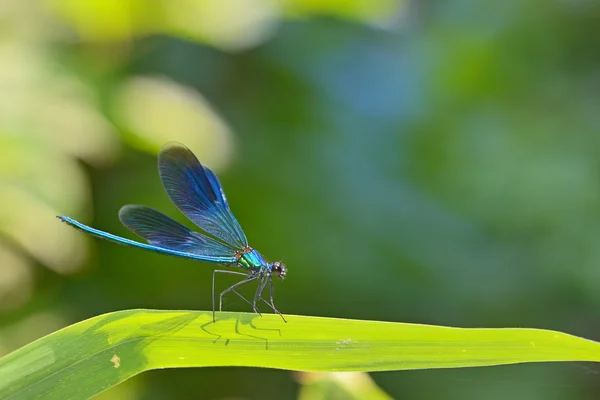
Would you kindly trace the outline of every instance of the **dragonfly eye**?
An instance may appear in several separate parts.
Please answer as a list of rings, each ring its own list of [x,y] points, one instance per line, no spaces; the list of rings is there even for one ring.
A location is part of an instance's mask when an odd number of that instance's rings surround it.
[[[284,279],[286,275],[287,271],[287,269],[283,263],[279,262],[274,262],[272,265],[272,269],[273,273],[279,277],[280,279]]]

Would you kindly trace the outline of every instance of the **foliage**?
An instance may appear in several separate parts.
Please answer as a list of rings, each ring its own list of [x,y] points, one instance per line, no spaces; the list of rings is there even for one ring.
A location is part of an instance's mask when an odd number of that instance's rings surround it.
[[[137,374],[150,369],[219,366],[265,367],[303,371],[377,371],[480,366],[542,361],[600,361],[600,344],[557,332],[531,329],[466,329],[424,325],[297,316],[288,316],[286,324],[276,315],[218,313],[214,323],[210,312],[130,310],[102,315],[62,329],[0,359],[0,396],[4,399],[82,399],[89,398]]]

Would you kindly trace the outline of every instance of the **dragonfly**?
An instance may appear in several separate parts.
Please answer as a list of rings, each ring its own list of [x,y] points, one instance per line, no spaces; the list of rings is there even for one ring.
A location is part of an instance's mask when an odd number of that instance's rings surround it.
[[[202,165],[194,154],[181,143],[173,142],[167,144],[159,151],[158,162],[159,174],[163,187],[171,201],[187,218],[201,229],[203,233],[193,231],[153,208],[141,205],[124,205],[117,215],[124,226],[148,243],[144,243],[118,236],[93,228],[67,216],[57,216],[60,220],[77,229],[89,234],[109,241],[159,253],[193,260],[211,262],[222,266],[242,268],[243,272],[226,269],[215,269],[212,278],[212,300],[213,322],[215,322],[215,279],[218,274],[244,276],[241,280],[221,292],[219,296],[219,311],[222,311],[223,297],[229,293],[235,294],[251,306],[254,312],[262,316],[257,305],[261,301],[265,303],[286,322],[284,317],[274,304],[273,276],[284,280],[287,272],[286,266],[281,262],[267,262],[259,252],[248,245],[248,241],[244,232],[232,212],[221,184],[213,171]],[[259,282],[251,302],[238,291],[241,286],[255,281]],[[268,285],[269,299],[263,298],[263,293]]]

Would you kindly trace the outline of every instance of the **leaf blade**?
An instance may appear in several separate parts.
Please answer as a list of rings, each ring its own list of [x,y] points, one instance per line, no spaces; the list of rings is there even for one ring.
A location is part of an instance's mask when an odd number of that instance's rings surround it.
[[[259,316],[245,313],[217,313],[217,322],[213,325],[211,312],[183,311],[127,310],[102,315],[77,323],[38,340],[0,359],[0,398],[43,398],[48,399],[89,398],[135,375],[150,369],[213,366],[247,366],[309,371],[371,371],[486,366],[528,362],[573,361],[600,361],[600,343],[555,331],[521,328],[480,329],[300,316],[287,316],[287,325],[276,315]]]

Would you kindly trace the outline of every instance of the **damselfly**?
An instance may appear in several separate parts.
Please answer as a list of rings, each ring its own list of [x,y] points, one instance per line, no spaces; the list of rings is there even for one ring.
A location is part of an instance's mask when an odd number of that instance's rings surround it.
[[[287,270],[282,262],[268,263],[260,253],[249,246],[245,234],[231,211],[222,187],[216,175],[209,169],[203,166],[189,149],[178,143],[169,143],[161,149],[158,159],[159,174],[164,188],[169,198],[185,216],[204,231],[203,233],[193,231],[156,210],[142,205],[126,205],[119,210],[119,219],[129,230],[146,240],[147,244],[125,238],[92,228],[66,216],[58,216],[60,220],[80,230],[107,240],[164,254],[220,264],[225,266],[243,268],[246,272],[216,269],[213,273],[212,284],[212,296],[213,320],[215,320],[215,278],[218,273],[244,276],[242,280],[232,285],[219,294],[219,311],[222,310],[223,296],[230,292],[234,293],[252,306],[253,311],[260,314],[257,304],[260,300],[265,303],[286,321],[274,304],[273,275],[284,280]],[[254,281],[259,282],[251,302],[239,293],[239,287]],[[262,298],[263,292],[269,285],[269,300]]]

